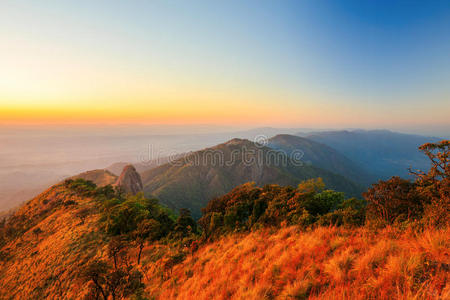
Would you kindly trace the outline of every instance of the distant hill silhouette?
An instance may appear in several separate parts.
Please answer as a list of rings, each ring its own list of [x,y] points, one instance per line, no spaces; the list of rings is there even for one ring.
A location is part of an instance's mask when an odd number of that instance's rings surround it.
[[[317,132],[304,135],[309,139],[330,146],[359,164],[380,178],[386,179],[392,176],[408,176],[408,168],[411,167],[417,169],[427,170],[429,167],[429,160],[423,154],[418,151],[418,147],[424,143],[433,142],[437,142],[439,138],[399,133],[386,130],[356,130],[352,131],[337,131]]]
[[[325,169],[334,173],[342,175],[355,182],[367,186],[374,182],[376,180],[375,176],[371,174],[360,165],[351,160],[334,149],[324,144],[316,142],[312,140],[292,135],[280,134],[269,139],[268,146],[274,149],[278,149],[283,151],[289,155],[296,150],[300,150],[303,154],[302,161],[308,164]]]

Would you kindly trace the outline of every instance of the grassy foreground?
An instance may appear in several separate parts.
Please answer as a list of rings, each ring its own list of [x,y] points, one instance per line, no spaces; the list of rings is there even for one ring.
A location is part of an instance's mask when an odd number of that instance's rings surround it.
[[[450,231],[446,229],[424,231],[419,234],[412,231],[401,232],[389,227],[375,233],[364,228],[350,230],[336,227],[320,227],[304,233],[294,226],[277,229],[264,229],[244,235],[240,234],[230,235],[210,244],[205,245],[183,262],[172,269],[170,278],[166,280],[162,273],[163,258],[155,263],[143,265],[148,293],[159,299],[305,299],[450,299],[449,270]],[[147,248],[145,254],[150,255],[156,248]]]

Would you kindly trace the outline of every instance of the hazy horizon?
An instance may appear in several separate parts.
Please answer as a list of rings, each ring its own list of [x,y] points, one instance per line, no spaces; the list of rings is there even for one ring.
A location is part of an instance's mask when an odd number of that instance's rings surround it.
[[[25,126],[0,126],[0,211],[14,207],[22,201],[27,200],[41,192],[48,187],[66,178],[89,170],[106,168],[111,165],[118,162],[139,163],[175,154],[199,150],[223,143],[233,138],[245,138],[252,141],[257,137],[263,136],[269,138],[279,133],[292,134],[306,134],[312,132],[334,130],[330,128],[292,128],[254,127],[191,125],[187,126],[173,125],[98,125]],[[343,130],[349,128],[339,128]]]
[[[445,126],[411,127],[323,127],[291,126],[281,127],[266,125],[243,126],[235,125],[201,124],[0,124],[0,135],[5,136],[11,135],[12,136],[23,134],[28,135],[32,134],[37,135],[73,135],[77,136],[120,135],[128,135],[132,136],[145,135],[175,135],[198,134],[225,133],[266,129],[283,130],[287,130],[287,132],[296,132],[308,133],[318,131],[341,131],[364,130],[368,131],[377,130],[385,130],[407,134],[411,134],[444,138],[450,138],[450,127]]]

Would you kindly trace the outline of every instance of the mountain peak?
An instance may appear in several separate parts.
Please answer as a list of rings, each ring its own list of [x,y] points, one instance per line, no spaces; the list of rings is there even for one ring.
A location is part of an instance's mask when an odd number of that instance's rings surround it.
[[[141,177],[134,166],[130,164],[125,166],[121,174],[114,185],[118,187],[123,190],[126,194],[131,194],[135,195],[143,190],[143,186],[142,182]]]
[[[223,144],[228,145],[238,145],[243,143],[248,142],[248,140],[239,138],[234,138],[230,140]]]

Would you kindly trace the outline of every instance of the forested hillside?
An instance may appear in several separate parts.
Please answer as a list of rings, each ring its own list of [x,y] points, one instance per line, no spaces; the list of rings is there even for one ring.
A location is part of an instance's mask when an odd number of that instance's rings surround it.
[[[191,153],[183,158],[147,171],[142,174],[145,194],[159,199],[165,205],[173,209],[189,208],[195,217],[201,217],[201,208],[205,206],[210,199],[225,194],[238,185],[248,182],[254,182],[259,186],[267,184],[276,184],[297,186],[303,180],[320,177],[329,188],[344,192],[349,196],[360,196],[363,190],[361,186],[342,176],[312,165],[301,163],[297,164],[288,156],[281,153],[277,153],[272,149],[264,146],[260,147],[254,143],[243,139],[235,139],[214,147]]]

